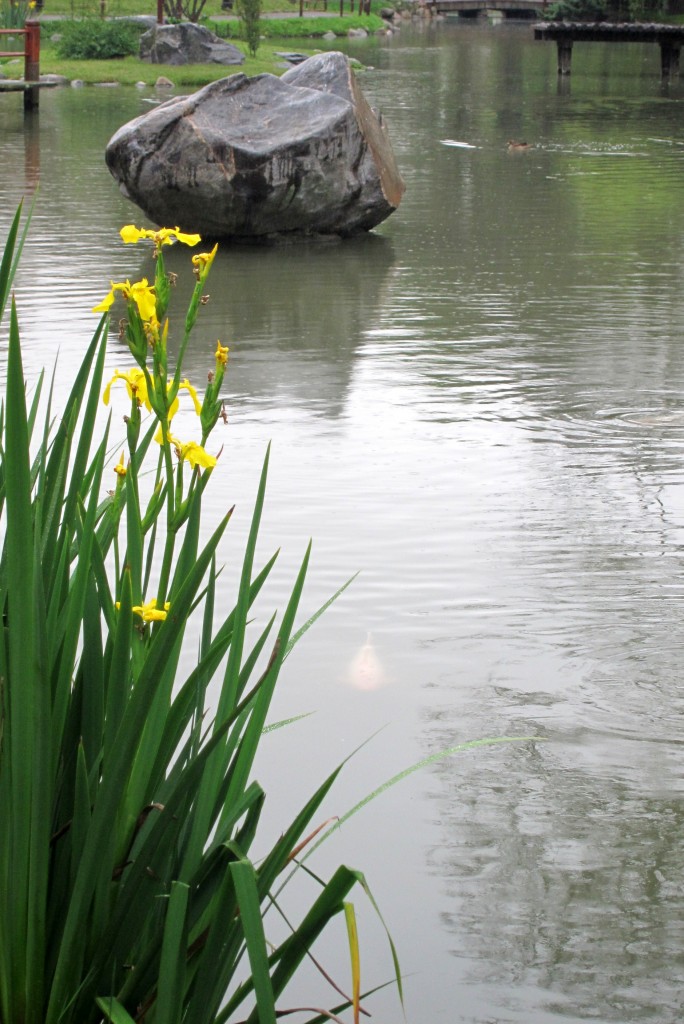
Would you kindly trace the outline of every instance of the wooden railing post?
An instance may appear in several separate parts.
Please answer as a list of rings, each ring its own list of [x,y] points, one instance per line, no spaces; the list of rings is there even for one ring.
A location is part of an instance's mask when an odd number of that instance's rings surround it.
[[[25,83],[31,82],[38,83],[40,76],[40,22],[36,20],[27,20],[25,24],[25,55],[24,78]],[[39,89],[38,84],[24,88],[24,111],[37,109],[39,105]]]

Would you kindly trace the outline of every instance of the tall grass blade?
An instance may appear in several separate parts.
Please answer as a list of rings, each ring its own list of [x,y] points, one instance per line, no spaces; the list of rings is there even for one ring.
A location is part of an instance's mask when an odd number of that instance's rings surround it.
[[[10,900],[13,928],[11,986],[27,1020],[34,1018],[36,994],[42,991],[42,976],[47,882],[50,794],[51,788],[47,772],[49,696],[37,662],[34,571],[34,542],[32,524],[29,436],[16,306],[13,300],[11,310],[7,378],[6,430],[5,451],[7,528],[5,537],[7,605],[6,610],[9,639],[9,678],[21,681],[21,690],[7,686],[4,740],[8,751],[11,786],[8,827],[12,838],[9,863],[4,864],[4,889]]]
[[[349,945],[352,975],[352,1003],[354,1024],[359,1024],[360,1012],[360,960],[359,943],[357,926],[354,905],[349,902],[344,902],[344,911]]]
[[[30,210],[21,235],[19,238],[19,228],[23,204],[20,202],[14,217],[7,236],[0,265],[0,324],[3,319],[8,296],[11,290],[18,267],[22,250],[26,239],[31,218]]]
[[[266,942],[265,937],[258,890],[254,868],[247,860],[243,859],[229,865],[235,887],[242,929],[247,949],[254,986],[259,1024],[277,1024],[273,991],[271,984]]]
[[[161,1024],[180,1024],[183,1012],[183,996],[187,950],[187,923],[186,919],[189,894],[189,887],[183,883],[173,881],[168,899],[168,908],[165,919],[157,992],[155,1015]]]

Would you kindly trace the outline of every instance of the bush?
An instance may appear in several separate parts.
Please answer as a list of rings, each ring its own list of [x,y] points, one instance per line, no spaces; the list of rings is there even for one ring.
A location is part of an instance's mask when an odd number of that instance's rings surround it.
[[[33,14],[36,5],[34,0],[0,0],[0,29],[23,28],[27,17]]]
[[[106,21],[93,18],[80,20],[66,20],[59,23],[59,31],[61,38],[57,44],[57,55],[63,59],[89,60],[118,58],[138,54],[141,28],[130,22],[122,20]]]
[[[252,57],[256,57],[260,38],[260,26],[261,0],[236,0],[235,8],[241,23],[241,37],[246,41],[249,52]]]

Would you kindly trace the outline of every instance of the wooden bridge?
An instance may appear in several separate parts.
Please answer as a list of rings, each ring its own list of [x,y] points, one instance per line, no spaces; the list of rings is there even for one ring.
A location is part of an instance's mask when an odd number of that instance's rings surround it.
[[[532,18],[539,17],[547,8],[549,0],[427,0],[426,7],[434,13],[445,15],[459,15],[463,17],[473,17],[490,13],[499,12],[505,17],[512,17]]]
[[[661,74],[664,80],[679,73],[680,50],[684,42],[684,26],[655,23],[585,23],[547,22],[534,25],[534,37],[538,40],[552,40],[557,42],[558,64],[558,74],[563,75],[570,75],[573,42],[654,42],[660,46],[661,60]]]

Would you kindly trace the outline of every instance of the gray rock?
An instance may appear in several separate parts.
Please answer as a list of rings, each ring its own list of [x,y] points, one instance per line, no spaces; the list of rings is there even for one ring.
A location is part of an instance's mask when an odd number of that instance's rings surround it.
[[[204,27],[189,22],[175,25],[158,25],[143,34],[140,39],[140,59],[155,64],[181,65],[188,64],[204,64],[239,65],[245,62],[245,56],[238,48],[222,40]]]
[[[127,22],[144,28],[151,29],[157,25],[157,18],[153,15],[125,15],[121,16],[118,16],[111,19],[113,21]]]
[[[153,221],[212,238],[265,238],[276,235],[351,234],[373,228],[397,209],[405,188],[397,167],[385,125],[367,103],[344,54],[333,52],[314,56],[278,78],[265,73],[250,79],[240,73],[211,84],[190,96],[171,99],[120,128],[106,147],[106,163],[124,193]]]
[[[165,76],[159,76],[155,82],[155,89],[165,89],[174,88],[174,83],[169,79]]]
[[[350,28],[347,34],[348,38],[367,38],[368,34],[366,30],[362,28]]]
[[[71,87],[76,89],[83,88],[85,84],[83,80],[75,79],[71,81]]]
[[[71,81],[65,76],[57,74],[41,74],[39,80],[44,83],[50,85],[67,86]]]
[[[283,58],[287,63],[287,67],[294,65],[301,64],[307,59],[308,59],[306,55],[296,52],[291,52],[275,51],[276,56]]]
[[[334,32],[330,31],[327,31],[322,37],[323,39],[327,41],[333,41],[337,38]]]

